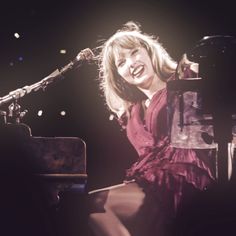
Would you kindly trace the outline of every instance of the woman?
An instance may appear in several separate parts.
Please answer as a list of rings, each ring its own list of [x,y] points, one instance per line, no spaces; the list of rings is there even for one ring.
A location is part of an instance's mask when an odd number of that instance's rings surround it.
[[[90,193],[92,205],[89,220],[90,225],[95,235],[102,236],[167,235],[172,232],[170,225],[182,203],[187,200],[194,194],[207,188],[214,180],[213,168],[210,152],[190,149],[179,149],[171,147],[168,135],[166,103],[167,92],[166,87],[166,82],[175,78],[177,64],[171,58],[156,38],[141,32],[138,25],[133,22],[128,22],[122,29],[118,31],[105,42],[100,53],[100,67],[101,87],[105,97],[108,108],[117,116],[119,122],[126,131],[128,138],[138,153],[138,159],[127,171],[126,179],[123,184],[96,191]]]

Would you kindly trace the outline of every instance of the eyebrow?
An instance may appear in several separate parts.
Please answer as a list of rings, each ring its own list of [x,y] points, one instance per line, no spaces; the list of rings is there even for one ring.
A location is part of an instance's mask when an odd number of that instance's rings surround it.
[[[124,49],[122,50],[127,50],[127,52],[118,52],[115,54],[118,59],[126,57],[126,54],[130,53],[133,49]]]

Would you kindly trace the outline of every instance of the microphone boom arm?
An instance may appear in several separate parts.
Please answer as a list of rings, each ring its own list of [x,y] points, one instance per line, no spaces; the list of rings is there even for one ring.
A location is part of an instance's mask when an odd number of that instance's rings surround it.
[[[40,89],[45,89],[49,84],[53,82],[60,77],[62,78],[62,75],[61,75],[59,70],[58,69],[56,70],[48,76],[40,81],[33,84],[29,86],[27,85],[21,88],[19,88],[2,97],[0,97],[0,106],[7,103],[12,101],[13,100],[18,100],[18,99],[23,97],[27,94],[31,93],[33,91],[37,91]]]
[[[69,71],[75,68],[77,68],[81,65],[81,61],[86,60],[92,60],[94,56],[94,55],[90,48],[86,48],[79,53],[75,59],[61,69],[62,70],[57,69],[54,71],[49,75],[43,79],[31,85],[27,85],[21,88],[19,88],[2,97],[0,97],[0,106],[7,103],[12,101],[21,98],[27,94],[31,93],[33,91],[37,91],[40,89],[46,89],[47,86],[53,82],[64,78],[64,74]]]

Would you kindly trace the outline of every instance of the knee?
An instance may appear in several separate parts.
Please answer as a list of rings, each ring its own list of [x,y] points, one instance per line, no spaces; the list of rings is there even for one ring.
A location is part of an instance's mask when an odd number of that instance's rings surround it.
[[[97,213],[90,213],[88,216],[88,224],[89,228],[93,229],[96,224],[97,220]]]
[[[98,229],[100,224],[99,217],[100,214],[94,213],[90,213],[88,216],[88,220],[87,224],[89,229],[89,234],[90,236],[94,236],[98,234]]]
[[[94,193],[88,195],[88,204],[89,212],[92,218],[93,218],[93,214],[91,213],[98,213],[105,212],[105,208],[104,208],[107,198],[108,192],[106,191],[103,191]]]

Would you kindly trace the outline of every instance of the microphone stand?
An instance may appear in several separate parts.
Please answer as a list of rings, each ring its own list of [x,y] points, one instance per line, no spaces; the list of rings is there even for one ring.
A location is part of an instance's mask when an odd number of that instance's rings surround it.
[[[17,103],[19,99],[32,92],[33,91],[35,92],[41,89],[45,90],[48,85],[58,80],[60,80],[64,78],[64,74],[71,70],[79,67],[83,61],[91,61],[94,57],[94,55],[91,49],[87,48],[81,51],[76,57],[76,58],[60,69],[61,70],[57,69],[54,71],[49,75],[40,81],[33,84],[29,86],[27,85],[23,87],[10,92],[10,93],[2,97],[0,97],[0,106],[9,102],[13,101],[13,102],[9,107],[9,117],[13,118],[13,123],[20,123],[20,119],[26,114],[27,110],[23,112],[20,111],[20,105]],[[7,124],[6,119],[6,112],[2,111],[0,111],[0,117],[3,117],[3,122],[1,122]]]
[[[29,111],[25,110],[21,113],[21,107],[18,103],[18,100],[28,94],[32,92],[35,92],[41,89],[44,90],[46,89],[48,85],[58,80],[63,78],[63,71],[60,71],[57,69],[48,76],[41,80],[40,81],[28,86],[28,85],[10,92],[6,95],[2,97],[0,97],[0,106],[1,106],[7,103],[12,102],[8,108],[9,110],[9,114],[7,115],[11,118],[12,122],[12,123],[19,124],[21,119]],[[2,116],[1,122],[6,124],[7,123],[6,116],[6,112],[2,111],[1,110],[0,115],[1,116]]]
[[[19,100],[17,99],[21,98],[27,94],[31,93],[33,91],[37,91],[40,89],[41,89],[45,90],[48,85],[53,82],[61,78],[63,78],[62,74],[58,69],[56,70],[48,76],[40,81],[33,84],[29,86],[27,85],[23,87],[10,92],[10,93],[2,97],[0,97],[0,106],[14,100]]]
[[[85,49],[84,49],[77,55],[75,59],[59,70],[57,69],[48,76],[43,79],[40,81],[29,86],[25,86],[23,87],[10,92],[9,94],[5,96],[0,98],[0,106],[13,100],[17,100],[22,97],[32,92],[33,91],[37,91],[41,89],[45,90],[47,86],[51,83],[64,78],[64,74],[69,71],[73,69],[78,68],[84,60],[91,61],[94,57],[94,55],[91,49],[87,48]]]

